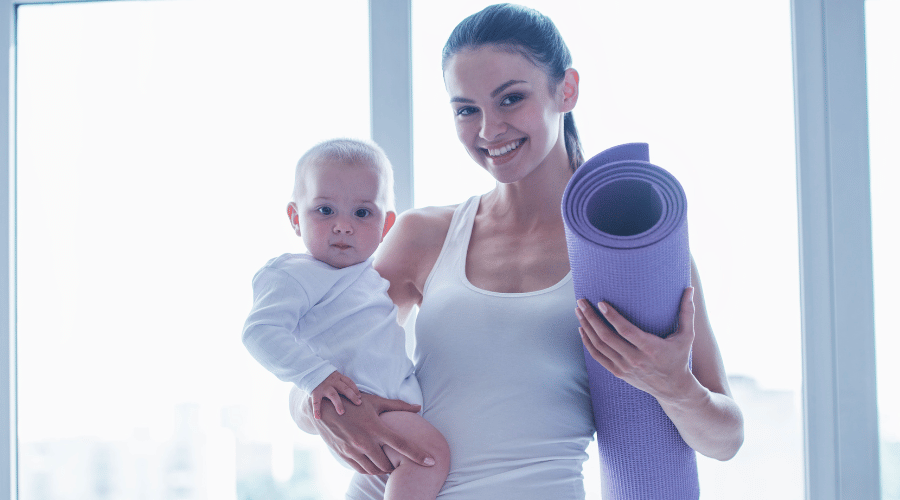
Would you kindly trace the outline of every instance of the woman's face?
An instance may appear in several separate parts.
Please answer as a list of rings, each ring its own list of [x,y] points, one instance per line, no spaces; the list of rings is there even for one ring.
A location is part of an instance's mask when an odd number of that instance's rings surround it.
[[[454,55],[447,61],[444,78],[455,120],[457,135],[471,157],[501,183],[511,183],[522,179],[540,166],[556,162],[568,165],[563,136],[562,116],[573,108],[575,99],[566,98],[568,93],[577,97],[577,76],[572,90],[572,82],[564,81],[550,90],[548,77],[544,71],[521,55],[490,46],[474,49],[466,49]]]

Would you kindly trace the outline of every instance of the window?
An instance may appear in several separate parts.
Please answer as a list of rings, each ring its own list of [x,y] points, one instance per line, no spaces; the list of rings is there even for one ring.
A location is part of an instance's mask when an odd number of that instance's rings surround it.
[[[287,388],[248,356],[240,341],[241,326],[250,306],[250,278],[269,258],[302,248],[284,213],[292,187],[294,162],[314,142],[337,135],[369,137],[369,69],[367,4],[359,0],[335,6],[293,2],[113,2],[21,6],[18,12],[18,181],[17,185],[19,446],[21,500],[73,498],[321,498],[342,498],[343,485],[321,477],[334,472],[347,474],[316,440],[295,429],[287,414]]]
[[[900,299],[895,283],[900,279],[900,271],[895,256],[900,255],[900,240],[897,233],[897,221],[900,217],[900,204],[892,191],[900,182],[897,169],[898,157],[892,146],[900,132],[900,127],[896,118],[900,112],[900,102],[897,91],[900,86],[900,67],[895,56],[895,50],[900,44],[896,27],[900,20],[900,3],[881,0],[867,0],[866,5],[866,24],[869,132],[871,179],[876,348],[877,357],[882,493],[884,500],[900,500],[900,394],[897,383],[900,378],[900,368],[894,361],[900,353],[900,342],[891,312]]]

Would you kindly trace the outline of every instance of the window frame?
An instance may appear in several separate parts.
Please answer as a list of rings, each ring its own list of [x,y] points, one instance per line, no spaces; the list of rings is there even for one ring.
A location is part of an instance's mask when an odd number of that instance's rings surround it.
[[[875,356],[874,310],[865,38],[864,0],[791,0],[793,44],[795,123],[798,190],[803,378],[803,403],[806,499],[881,498]]]
[[[880,498],[879,436],[877,420],[871,226],[865,60],[864,0],[791,0],[794,70],[794,92],[800,257],[805,461],[807,499]],[[0,36],[8,42],[7,50],[0,51],[0,64],[7,75],[0,78],[0,117],[0,157],[2,161],[0,180],[0,260],[8,263],[0,268],[0,371],[7,374],[7,383],[0,383],[0,500],[17,499],[15,256],[15,70],[16,11],[19,5],[81,2],[90,0],[5,0],[0,8]],[[411,0],[369,0],[372,138],[384,146],[394,165],[398,211],[413,207],[412,129]],[[763,297],[757,307],[764,322],[765,303]]]

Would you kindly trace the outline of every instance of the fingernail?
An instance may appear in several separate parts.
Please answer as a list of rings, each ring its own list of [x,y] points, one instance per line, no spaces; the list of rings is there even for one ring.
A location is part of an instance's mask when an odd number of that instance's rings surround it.
[[[598,305],[598,309],[599,309],[601,313],[605,315],[608,311],[607,305],[603,302],[599,302]]]
[[[578,308],[582,311],[586,310],[588,306],[585,300],[583,299],[581,299],[577,301]]]
[[[435,460],[432,458],[431,457],[427,457],[424,461],[424,465],[428,466],[432,466],[435,465]]]

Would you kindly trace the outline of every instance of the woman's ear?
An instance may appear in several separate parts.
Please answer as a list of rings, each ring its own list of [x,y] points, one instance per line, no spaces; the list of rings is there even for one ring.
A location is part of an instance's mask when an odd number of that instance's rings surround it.
[[[295,202],[290,202],[287,207],[287,214],[289,218],[291,225],[295,232],[297,236],[301,236],[301,229],[299,221],[299,210]]]
[[[385,221],[382,236],[382,240],[386,235],[395,222],[396,220],[396,212],[390,211],[386,213]]]
[[[579,81],[580,77],[577,71],[573,67],[566,70],[564,78],[561,83],[562,87],[562,112],[568,112],[573,110],[578,99],[579,85]]]

